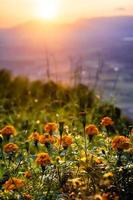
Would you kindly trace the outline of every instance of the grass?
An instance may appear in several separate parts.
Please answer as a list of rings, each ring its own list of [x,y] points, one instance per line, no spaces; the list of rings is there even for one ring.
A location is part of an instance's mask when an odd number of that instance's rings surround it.
[[[103,102],[99,98],[94,91],[83,85],[78,85],[74,87],[67,87],[50,81],[46,83],[38,81],[31,82],[27,79],[20,77],[13,78],[9,71],[2,70],[0,73],[0,162],[0,200],[23,200],[27,199],[40,200],[60,200],[71,199],[75,200],[100,199],[127,200],[132,198],[133,176],[133,143],[132,122],[127,118],[122,115],[121,110],[111,103]]]

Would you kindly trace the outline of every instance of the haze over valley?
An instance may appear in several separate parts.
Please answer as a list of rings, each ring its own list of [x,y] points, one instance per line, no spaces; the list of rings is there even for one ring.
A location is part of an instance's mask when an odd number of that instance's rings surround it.
[[[72,24],[51,24],[44,21],[29,21],[11,28],[0,30],[0,69],[5,68],[11,70],[14,75],[22,75],[27,76],[32,80],[36,79],[47,80],[48,78],[56,81],[60,81],[69,84],[84,83],[94,88],[95,87],[104,100],[115,97],[117,105],[122,108],[125,113],[133,118],[133,104],[132,102],[133,94],[132,90],[133,86],[133,54],[133,17],[131,16],[125,17],[107,17],[103,18],[81,19]]]

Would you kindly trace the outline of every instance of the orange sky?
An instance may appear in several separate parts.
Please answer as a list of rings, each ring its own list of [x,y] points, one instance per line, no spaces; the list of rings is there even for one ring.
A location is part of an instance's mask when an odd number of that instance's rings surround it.
[[[47,17],[49,17],[51,21],[61,23],[72,22],[80,18],[86,18],[103,16],[118,15],[132,15],[133,13],[133,0],[0,0],[0,27],[7,27],[12,26],[16,24],[22,23],[24,21],[35,19],[43,17],[46,20]],[[50,2],[49,4],[47,3]]]

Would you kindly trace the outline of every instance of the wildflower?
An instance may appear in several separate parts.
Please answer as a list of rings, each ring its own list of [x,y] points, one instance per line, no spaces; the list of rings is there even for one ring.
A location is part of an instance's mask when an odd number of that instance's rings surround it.
[[[107,127],[105,126],[110,126],[114,124],[113,120],[109,117],[104,117],[103,119],[102,117],[101,124],[101,125]]]
[[[44,131],[47,132],[51,134],[55,131],[57,130],[57,124],[55,123],[46,123],[48,124],[44,125]]]
[[[16,133],[16,128],[15,130],[14,126],[9,125],[5,126],[1,131],[1,134],[4,136],[11,135],[15,135]]]
[[[110,178],[114,176],[112,172],[107,172],[109,173],[106,173],[102,176],[105,178]]]
[[[110,196],[109,198],[110,194],[111,193],[103,193],[102,196],[102,200],[109,200]]]
[[[73,143],[72,137],[69,135],[65,135],[61,138],[63,139],[60,139],[60,142],[65,150],[66,149]]]
[[[33,142],[39,141],[39,136],[40,136],[38,132],[36,130],[32,133],[31,134],[28,138],[30,140],[35,141]]]
[[[9,153],[16,153],[17,152],[19,148],[16,144],[12,143],[7,143],[9,144],[4,145],[4,152],[8,154]]]
[[[56,161],[58,164],[61,160],[61,157],[59,156],[56,157]]]
[[[24,177],[26,177],[28,179],[32,177],[32,175],[30,171],[25,171],[24,173]]]
[[[93,136],[99,134],[99,130],[98,129],[94,124],[92,124],[88,125],[85,129],[85,133],[89,136],[90,142],[92,140]]]
[[[8,125],[4,127],[1,131],[1,133],[6,140],[9,141],[11,135],[12,136],[16,135],[16,128],[15,130],[14,126]]]
[[[112,148],[116,150],[121,150],[128,149],[130,146],[130,139],[124,136],[118,136],[114,137],[114,139],[112,141]]]
[[[40,136],[38,132],[37,133],[36,128],[33,133],[30,135],[28,139],[33,141],[36,148],[38,149],[39,136]]]
[[[24,188],[24,181],[20,179],[13,177],[11,178],[9,178],[5,183],[4,185],[3,183],[3,188],[8,191],[9,191],[22,188],[23,186]]]
[[[98,128],[93,124],[89,124],[91,125],[88,125],[85,129],[86,134],[89,135],[93,135],[91,136],[96,135],[99,133]]]
[[[39,141],[41,144],[45,144],[49,143],[53,144],[55,139],[54,138],[54,137],[47,134],[45,135],[40,135],[39,137]]]
[[[51,163],[51,158],[50,158],[48,153],[38,153],[37,156],[36,160],[35,160],[37,164],[45,167],[47,165]]]
[[[26,200],[31,200],[32,198],[33,197],[29,194],[23,194],[23,198]]]
[[[117,150],[117,161],[116,165],[120,167],[122,164],[121,155],[122,157],[122,151],[125,149],[129,149],[130,145],[130,139],[124,136],[116,136],[112,141],[112,148],[115,150]]]
[[[105,173],[100,181],[100,185],[103,186],[108,187],[106,186],[110,186],[113,180],[113,176],[114,176],[112,172],[107,172],[109,173]]]
[[[97,158],[94,159],[96,165],[97,164],[102,164],[103,162],[101,159]]]

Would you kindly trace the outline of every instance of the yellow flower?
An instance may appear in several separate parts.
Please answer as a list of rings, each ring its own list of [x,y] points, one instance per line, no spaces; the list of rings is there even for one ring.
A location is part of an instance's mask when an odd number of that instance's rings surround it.
[[[72,144],[73,142],[72,137],[69,135],[64,135],[60,140],[60,142],[64,148],[66,148]]]
[[[105,178],[110,178],[114,176],[112,172],[107,172],[109,173],[106,173],[102,176]]]
[[[48,124],[44,125],[44,131],[50,133],[57,130],[57,125],[58,124],[54,123],[50,122],[52,123],[46,123]]]
[[[24,185],[24,181],[20,179],[13,177],[14,178],[10,178],[8,181],[7,180],[3,186],[4,189],[8,191],[9,191],[22,188]]]
[[[12,143],[9,143],[3,146],[5,147],[3,149],[5,153],[16,153],[17,152],[19,148],[16,144]]]
[[[4,142],[3,141],[3,137],[1,133],[0,135],[0,143]]]
[[[4,136],[7,136],[16,135],[16,128],[15,130],[14,126],[8,125],[6,126],[1,130],[1,134]]]
[[[111,185],[113,181],[113,178],[114,176],[112,172],[107,172],[109,173],[105,173],[101,179],[100,181],[100,185],[103,186],[107,187]]]
[[[39,136],[40,136],[38,132],[34,131],[36,132],[34,132],[27,138],[30,140],[35,141],[39,141]]]
[[[51,163],[51,159],[48,153],[38,153],[37,156],[36,160],[35,160],[38,165],[45,166]]]
[[[102,117],[101,124],[101,125],[105,126],[109,126],[114,124],[113,120],[109,117],[104,117],[103,119]]]
[[[86,134],[89,136],[93,136],[98,134],[99,133],[98,128],[93,124],[89,124],[91,125],[88,125],[85,129]]]
[[[94,200],[102,200],[102,196],[100,194],[96,194],[93,199]]]
[[[127,149],[130,147],[130,139],[124,136],[115,136],[113,140],[112,141],[112,148],[116,150],[120,150]]]
[[[48,135],[40,135],[39,140],[40,143],[43,144],[49,143],[53,144],[55,140],[53,136],[46,134]]]

